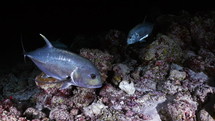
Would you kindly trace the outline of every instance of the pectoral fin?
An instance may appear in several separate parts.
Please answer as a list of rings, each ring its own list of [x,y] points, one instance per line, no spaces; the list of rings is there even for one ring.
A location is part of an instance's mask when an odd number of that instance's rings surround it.
[[[148,37],[148,34],[147,34],[141,38],[140,39],[139,41],[141,41]]]
[[[77,85],[74,79],[74,75],[75,76],[78,69],[78,67],[76,67],[72,72],[70,75],[70,79],[65,79],[68,81],[65,81],[61,88],[62,89],[66,89],[70,86],[73,85]]]
[[[72,83],[67,81],[68,82],[66,82],[62,85],[61,90],[69,88],[69,86],[74,85]]]

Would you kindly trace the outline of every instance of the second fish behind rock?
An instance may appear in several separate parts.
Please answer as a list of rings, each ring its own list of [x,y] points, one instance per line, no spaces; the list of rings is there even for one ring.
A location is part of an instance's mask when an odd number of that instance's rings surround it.
[[[148,22],[142,22],[144,23],[140,24],[137,25],[129,31],[127,39],[127,43],[128,45],[133,44],[137,42],[143,42],[145,41],[145,37],[146,39],[151,33],[153,29],[153,24]]]

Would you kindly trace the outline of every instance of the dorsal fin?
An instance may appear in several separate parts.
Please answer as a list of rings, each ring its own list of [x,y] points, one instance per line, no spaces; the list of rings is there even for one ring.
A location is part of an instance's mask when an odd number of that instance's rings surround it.
[[[53,46],[49,41],[44,35],[40,34],[40,35],[45,41],[48,48],[52,48]]]
[[[147,22],[146,21],[147,16],[145,16],[144,19],[143,23]]]

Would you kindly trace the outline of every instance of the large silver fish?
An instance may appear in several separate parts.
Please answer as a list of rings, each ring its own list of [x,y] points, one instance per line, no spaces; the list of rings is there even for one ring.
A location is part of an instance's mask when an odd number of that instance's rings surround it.
[[[24,55],[30,58],[36,65],[39,69],[45,73],[48,77],[52,77],[58,79],[59,81],[64,83],[61,89],[65,89],[72,85],[89,88],[100,88],[102,85],[100,74],[98,70],[93,63],[85,58],[78,55],[65,50],[63,50],[53,47],[51,43],[49,41],[44,35],[40,34],[45,41],[46,42],[46,46],[42,48],[40,48],[34,51],[25,53]]]
[[[148,37],[151,33],[153,29],[153,24],[148,22],[142,22],[144,23],[140,24],[137,25],[129,31],[127,39],[127,43],[128,45],[133,44],[137,42],[142,42],[146,41],[144,39]]]

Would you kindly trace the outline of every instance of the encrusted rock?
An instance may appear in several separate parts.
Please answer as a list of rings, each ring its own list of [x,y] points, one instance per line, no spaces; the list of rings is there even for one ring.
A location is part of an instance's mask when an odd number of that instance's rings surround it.
[[[186,72],[181,72],[177,70],[171,70],[169,78],[171,80],[180,80],[180,81],[185,79],[186,77]]]
[[[24,113],[25,116],[32,119],[41,119],[46,117],[46,114],[39,110],[35,109],[31,107],[27,108],[27,109]]]
[[[112,64],[111,64],[113,61],[113,56],[111,55],[107,52],[102,52],[101,50],[95,49],[81,49],[80,51],[80,55],[88,59],[94,63],[101,73],[102,80],[105,81],[107,77],[107,72],[112,68]]]
[[[128,83],[130,82],[123,80],[125,81],[121,81],[119,85],[119,88],[124,91],[128,94],[130,95],[134,94],[135,90],[134,83],[132,82]]]
[[[59,107],[54,108],[56,109],[51,110],[50,115],[49,113],[49,117],[51,120],[62,121],[66,121],[71,120],[74,118],[70,116],[68,111],[66,110],[66,106],[61,106]]]
[[[182,50],[178,41],[165,35],[161,35],[147,47],[146,51],[143,51],[141,55],[140,53],[140,57],[143,61],[147,61],[162,60],[169,60],[177,62],[179,62],[181,61],[182,53],[183,55]]]
[[[92,103],[92,104],[88,106],[83,108],[84,112],[85,115],[91,117],[99,115],[103,109],[107,108],[108,107],[104,105],[101,101],[97,101],[96,103]]]
[[[159,112],[160,116],[161,114],[162,120],[181,121],[187,121],[187,120],[191,121],[195,121],[196,117],[196,115],[195,113],[197,109],[198,103],[194,101],[189,93],[183,93],[179,92],[181,93],[176,94],[174,98],[175,99],[169,100],[165,103],[158,108],[160,108]]]
[[[199,112],[199,117],[197,118],[201,121],[214,121],[215,119],[204,109],[203,109]]]

